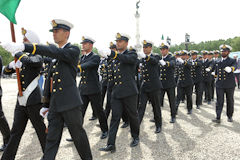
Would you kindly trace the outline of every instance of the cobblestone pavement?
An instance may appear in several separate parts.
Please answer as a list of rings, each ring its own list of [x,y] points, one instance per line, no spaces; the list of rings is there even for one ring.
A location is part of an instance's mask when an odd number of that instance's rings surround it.
[[[153,117],[151,105],[148,105],[141,129],[140,134],[140,145],[134,148],[130,148],[129,145],[131,138],[129,131],[129,127],[125,129],[119,128],[116,144],[117,152],[113,154],[99,152],[97,149],[106,145],[107,140],[100,140],[100,130],[96,125],[98,121],[87,121],[91,116],[91,107],[89,107],[86,115],[84,127],[88,135],[94,159],[97,160],[231,160],[240,160],[240,90],[236,89],[235,96],[235,110],[233,118],[235,122],[231,123],[227,122],[226,112],[225,114],[226,106],[224,109],[221,125],[217,125],[211,122],[211,119],[215,117],[215,102],[208,106],[205,102],[199,111],[194,104],[193,115],[187,115],[186,104],[182,103],[179,108],[179,113],[177,119],[177,123],[173,124],[169,124],[170,115],[167,97],[165,97],[164,106],[162,111],[163,119],[163,131],[159,134],[154,134],[155,128],[154,124],[148,121]],[[18,160],[39,160],[42,155],[39,142],[32,126],[29,122],[20,143],[16,158]],[[12,79],[2,79],[3,97],[2,101],[4,112],[11,127],[12,125],[16,100],[17,88],[16,80]],[[78,160],[80,159],[73,144],[65,141],[69,136],[68,130],[64,128],[63,136],[57,156],[56,160]],[[2,137],[0,140],[0,144],[2,144]],[[195,94],[192,99],[195,100]]]

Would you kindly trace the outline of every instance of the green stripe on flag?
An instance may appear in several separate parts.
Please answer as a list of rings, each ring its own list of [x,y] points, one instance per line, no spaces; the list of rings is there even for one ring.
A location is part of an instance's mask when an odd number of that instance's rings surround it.
[[[21,0],[0,0],[0,13],[1,13],[9,19],[9,21],[10,21],[15,24],[17,23],[15,18],[15,14]]]

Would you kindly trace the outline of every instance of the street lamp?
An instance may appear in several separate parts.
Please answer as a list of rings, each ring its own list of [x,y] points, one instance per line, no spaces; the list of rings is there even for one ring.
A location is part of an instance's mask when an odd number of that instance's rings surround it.
[[[171,38],[167,37],[167,42],[169,45],[170,47],[171,43]]]

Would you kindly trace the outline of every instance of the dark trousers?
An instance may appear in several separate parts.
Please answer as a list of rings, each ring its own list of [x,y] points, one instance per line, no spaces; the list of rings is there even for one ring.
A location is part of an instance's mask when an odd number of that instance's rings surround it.
[[[240,73],[234,73],[235,77],[236,77],[237,81],[238,88],[240,88]]]
[[[200,82],[194,83],[196,94],[196,105],[202,105],[202,100],[203,88],[203,84],[200,80]]]
[[[214,94],[215,86],[215,81],[214,77],[211,81],[211,100],[215,99],[214,98]]]
[[[177,86],[177,96],[178,94],[181,98],[181,101],[185,101],[185,97],[184,93],[181,93],[184,91]]]
[[[160,103],[161,103],[160,98],[160,92],[162,91],[158,90],[157,91],[151,92],[145,92],[141,91],[140,103],[139,106],[138,110],[139,116],[139,123],[141,124],[143,118],[145,113],[146,107],[148,100],[150,100],[152,104],[154,116],[155,122],[156,127],[161,127],[162,125],[162,117]]]
[[[43,160],[54,160],[56,156],[58,150],[62,135],[64,123],[68,126],[68,129],[73,140],[76,148],[82,160],[92,160],[92,156],[90,147],[87,135],[82,125],[83,120],[82,115],[81,109],[82,108],[78,107],[67,111],[59,112],[49,112],[48,117],[49,124],[46,145]]]
[[[113,97],[112,98],[111,100],[112,114],[110,126],[108,142],[108,145],[115,145],[116,136],[118,129],[120,121],[121,115],[122,117],[123,109],[125,109],[126,110],[128,115],[130,126],[131,131],[131,135],[134,139],[139,137],[139,123],[137,107],[137,95],[133,95],[135,96],[124,97],[126,98],[117,99]]]
[[[102,106],[103,106],[105,98],[105,96],[107,92],[107,86],[102,86],[101,92],[101,96],[102,100],[101,98]]]
[[[111,109],[111,93],[112,93],[110,89],[107,89],[107,97],[106,106],[104,111],[105,111],[106,118],[108,119]]]
[[[6,149],[3,154],[1,159],[4,160],[14,160],[16,155],[21,138],[25,130],[29,118],[36,132],[42,148],[43,153],[44,151],[44,150],[46,142],[46,134],[45,132],[46,128],[42,118],[39,114],[39,112],[42,106],[40,104],[29,106],[23,107],[25,106],[21,106],[17,103],[14,114],[14,120],[10,135],[10,138]]]
[[[211,90],[212,92],[211,87],[211,81],[203,81],[203,86],[205,93],[205,101],[206,99],[209,103],[211,100],[211,94],[212,96]]]
[[[182,101],[183,96],[185,97],[186,94],[187,102],[187,109],[188,111],[192,110],[192,104],[193,106],[192,99],[192,85],[190,85],[185,87],[178,86],[178,88],[180,92],[180,94],[177,94],[176,107],[176,111],[177,113],[178,109],[181,99]]]
[[[85,113],[86,111],[89,103],[90,101],[93,110],[95,113],[99,121],[101,130],[103,131],[101,132],[105,132],[108,131],[107,119],[102,106],[101,95],[101,93],[96,93],[98,94],[88,95],[81,95],[81,96],[83,103],[81,110],[82,108],[82,115],[84,119]]]
[[[224,94],[226,94],[227,108],[227,115],[230,119],[233,115],[234,109],[234,92],[235,88],[230,88],[226,89],[220,88],[216,88],[217,98],[216,109],[217,119],[220,119],[221,117],[221,115],[224,103]]]
[[[175,118],[176,116],[176,105],[175,101],[176,103],[175,87],[171,87],[173,88],[169,88],[163,89],[160,93],[160,99],[163,103],[164,96],[166,92],[168,97],[170,107],[171,115],[172,118]]]
[[[104,111],[105,111],[106,116],[107,120],[109,116],[111,111],[111,95],[112,91],[113,90],[109,89],[107,91],[107,99],[106,106]],[[125,109],[123,109],[122,118],[123,122],[128,123],[128,117],[127,113]]]
[[[10,136],[10,129],[7,121],[5,117],[4,113],[2,109],[2,96],[0,96],[0,130],[2,134],[3,138],[3,143],[6,145],[8,143]]]

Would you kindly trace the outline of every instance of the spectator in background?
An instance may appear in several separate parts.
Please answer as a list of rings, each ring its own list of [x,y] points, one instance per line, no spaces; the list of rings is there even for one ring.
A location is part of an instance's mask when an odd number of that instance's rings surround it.
[[[237,85],[239,90],[240,88],[240,58],[239,60],[238,55],[234,55],[234,59],[236,60],[237,66],[237,67],[234,72],[235,77],[237,81]]]

